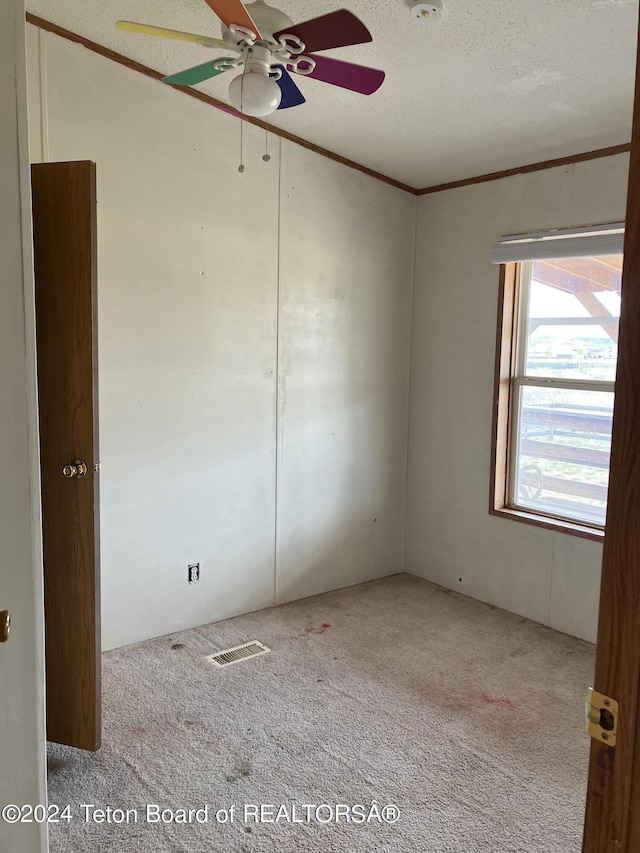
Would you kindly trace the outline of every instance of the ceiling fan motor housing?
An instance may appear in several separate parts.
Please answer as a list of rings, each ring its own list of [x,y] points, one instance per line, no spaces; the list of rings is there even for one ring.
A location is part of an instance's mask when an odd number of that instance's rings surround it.
[[[260,44],[256,44],[247,49],[245,68],[246,72],[251,72],[263,74],[268,77],[271,64],[271,54],[270,50]]]
[[[278,9],[267,5],[259,0],[251,4],[247,4],[245,8],[260,31],[262,41],[269,42],[273,44],[277,44],[273,34],[293,25],[292,19]],[[232,32],[223,23],[222,28],[222,40],[234,42],[236,38]]]

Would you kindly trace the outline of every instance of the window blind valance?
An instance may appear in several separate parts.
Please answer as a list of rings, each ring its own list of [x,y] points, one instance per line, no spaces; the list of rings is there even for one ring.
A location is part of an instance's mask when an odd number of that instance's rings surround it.
[[[534,232],[527,234],[503,236],[489,251],[490,261],[495,264],[554,258],[571,258],[622,254],[624,241],[624,223],[612,223],[605,225]]]

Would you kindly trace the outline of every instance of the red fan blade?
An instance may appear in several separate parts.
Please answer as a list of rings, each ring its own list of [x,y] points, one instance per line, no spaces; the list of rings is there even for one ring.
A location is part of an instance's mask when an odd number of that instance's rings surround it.
[[[261,37],[256,25],[243,4],[240,0],[204,0],[207,4],[228,28],[233,24],[245,27],[255,33],[258,38]]]
[[[324,82],[367,95],[371,94],[378,90],[385,78],[385,72],[375,69],[321,56],[308,55],[317,63],[314,69],[310,74],[304,75]]]
[[[297,36],[305,46],[305,53],[358,44],[372,41],[372,36],[364,24],[349,11],[343,9],[282,30],[274,34],[276,41],[280,35],[291,34]]]

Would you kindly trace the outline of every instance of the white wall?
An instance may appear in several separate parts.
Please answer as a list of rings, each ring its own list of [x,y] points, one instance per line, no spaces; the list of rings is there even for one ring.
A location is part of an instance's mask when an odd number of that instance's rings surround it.
[[[575,226],[625,219],[628,154],[607,158],[422,196],[419,200],[411,378],[410,435],[405,570],[434,582],[588,640],[595,642],[602,548],[600,544],[488,515],[492,402],[499,268],[489,263],[487,251],[500,235],[538,229]]]
[[[0,805],[45,802],[43,598],[40,531],[33,280],[31,248],[30,200],[24,43],[24,5],[17,0],[3,4],[0,26],[0,208],[0,575],[0,610],[12,610],[12,630],[8,643],[0,645]],[[0,819],[0,849],[17,853],[37,853],[45,848],[46,828],[37,824],[10,824]]]
[[[406,457],[407,407],[415,200],[356,171],[342,168],[292,143],[283,143],[282,194],[282,224],[280,318],[280,380],[277,601],[291,600],[402,570]]]
[[[263,163],[264,132],[244,124],[245,174],[239,174],[239,121],[57,37],[33,30],[29,38],[32,158],[50,160],[91,159],[97,162],[103,643],[108,648],[402,570],[404,481],[415,198],[271,136],[271,163]],[[201,582],[191,588],[186,581],[187,564],[201,562]]]
[[[488,516],[491,408],[499,270],[488,263],[487,249],[502,233],[621,219],[624,213],[628,162],[623,155],[424,196],[418,206],[406,538],[404,493],[415,198],[292,144],[270,138],[271,163],[261,161],[265,135],[245,125],[245,174],[238,174],[239,121],[50,34],[29,27],[31,148],[33,160],[94,159],[98,165],[100,395],[104,644],[106,648],[403,570],[590,640],[595,639],[601,549],[598,544]],[[186,565],[201,562],[201,584],[187,586]]]

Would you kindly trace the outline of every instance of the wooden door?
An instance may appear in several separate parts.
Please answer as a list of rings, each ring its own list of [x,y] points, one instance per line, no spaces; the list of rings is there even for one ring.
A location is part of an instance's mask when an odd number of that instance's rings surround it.
[[[45,650],[48,740],[96,751],[101,739],[101,667],[99,565],[99,532],[96,298],[96,195],[95,164],[88,162],[36,164],[32,168],[32,176],[36,309],[45,593]]]
[[[636,853],[640,850],[640,63],[637,69],[636,88],[626,222],[620,327],[606,532],[603,559],[596,667],[594,686],[597,691],[619,702],[619,714],[616,747],[592,740],[583,849],[584,853]]]

